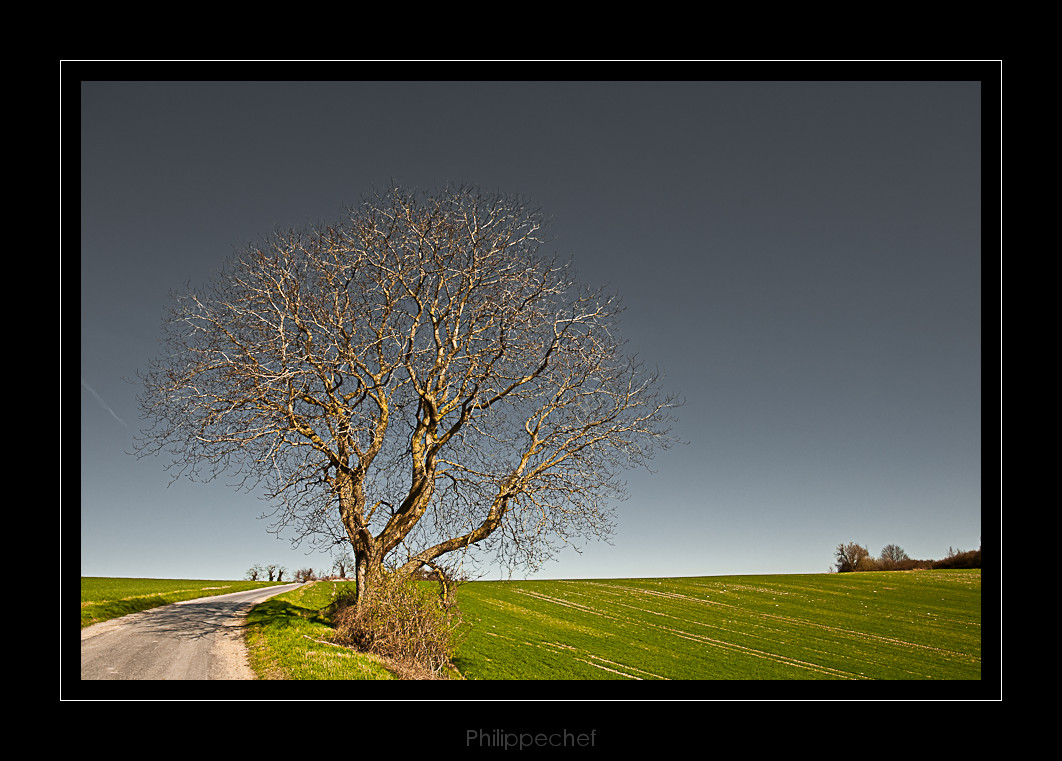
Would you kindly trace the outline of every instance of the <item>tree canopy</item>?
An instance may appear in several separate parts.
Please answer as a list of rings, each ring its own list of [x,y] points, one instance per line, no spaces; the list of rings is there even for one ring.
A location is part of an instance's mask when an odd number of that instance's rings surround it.
[[[648,463],[657,449],[668,446],[674,397],[661,393],[659,376],[626,352],[618,328],[619,298],[579,283],[570,264],[542,254],[546,217],[518,197],[486,194],[473,187],[451,187],[433,194],[394,189],[366,199],[340,224],[274,234],[238,253],[208,286],[175,294],[163,333],[163,352],[142,375],[140,405],[147,424],[137,444],[140,454],[168,454],[178,477],[207,478],[232,473],[275,505],[273,530],[291,533],[295,539],[352,548],[360,587],[386,564],[408,573],[457,553],[483,548],[510,566],[534,567],[566,543],[609,536],[616,525],[612,504],[625,493],[620,471]]]

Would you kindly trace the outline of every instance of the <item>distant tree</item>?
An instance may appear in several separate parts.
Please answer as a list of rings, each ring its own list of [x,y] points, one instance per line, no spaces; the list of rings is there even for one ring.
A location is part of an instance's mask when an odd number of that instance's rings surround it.
[[[980,547],[976,550],[966,551],[956,550],[949,547],[947,557],[933,563],[931,567],[940,569],[981,568],[981,551]]]
[[[256,581],[260,578],[263,573],[263,569],[260,565],[256,564],[248,570],[246,575],[249,580]]]
[[[888,544],[882,549],[879,557],[881,565],[885,570],[893,569],[904,561],[909,560],[907,553],[900,547],[894,544]]]
[[[272,582],[274,581],[278,566],[275,564],[268,564],[265,568],[268,575],[268,581]]]
[[[871,556],[870,557],[869,551],[866,556],[862,557],[858,560],[854,570],[859,571],[869,571],[882,570],[882,565],[877,559]]]
[[[547,217],[521,199],[458,186],[427,194],[396,189],[367,200],[338,225],[276,235],[239,253],[208,287],[176,296],[164,329],[162,354],[144,374],[140,404],[147,426],[137,441],[138,454],[172,456],[175,477],[212,479],[228,473],[276,504],[274,530],[331,547],[344,542],[354,553],[358,600],[370,590],[387,567],[404,577],[450,553],[490,552],[506,566],[532,568],[582,538],[607,538],[615,531],[612,500],[625,494],[620,471],[648,464],[656,451],[670,445],[671,410],[680,403],[659,391],[659,376],[626,351],[617,323],[621,309],[617,296],[583,286],[568,265],[542,253]]]
[[[354,561],[349,552],[343,551],[334,558],[332,569],[341,579],[346,579],[348,574],[354,567]]]
[[[308,582],[316,579],[316,572],[311,568],[304,568],[295,572],[295,580],[298,582]]]
[[[860,561],[865,562],[870,557],[869,552],[866,548],[858,544],[849,542],[848,544],[839,544],[836,550],[836,566],[838,572],[851,572],[859,569]]]
[[[283,576],[286,572],[287,569],[282,566],[277,568],[276,579],[278,582],[283,581]]]

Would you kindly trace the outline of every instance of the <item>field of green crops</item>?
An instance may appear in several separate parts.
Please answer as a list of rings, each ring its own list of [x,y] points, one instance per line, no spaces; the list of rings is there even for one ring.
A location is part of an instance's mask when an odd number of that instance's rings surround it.
[[[981,570],[925,570],[908,572],[551,581],[472,582],[459,586],[458,598],[465,623],[464,636],[453,660],[462,677],[474,680],[981,680]],[[336,586],[318,583],[275,598],[254,610],[250,630],[259,632],[254,647],[260,672],[283,673],[285,679],[390,679],[381,668],[374,672],[345,649],[327,645],[329,628],[319,614],[331,602]],[[82,625],[181,600],[266,586],[269,582],[82,578]],[[315,627],[308,635],[292,623]],[[299,670],[313,659],[314,671]]]
[[[981,679],[981,570],[916,571],[835,574],[506,582],[472,582],[459,587],[459,602],[469,630],[453,662],[467,679],[768,680],[974,680]]]
[[[202,597],[260,588],[273,585],[280,582],[228,581],[94,577],[81,577],[81,627],[166,604]]]

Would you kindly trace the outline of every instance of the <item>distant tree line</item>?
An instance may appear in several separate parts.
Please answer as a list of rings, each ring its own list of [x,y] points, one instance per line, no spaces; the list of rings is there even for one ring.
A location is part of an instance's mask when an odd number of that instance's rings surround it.
[[[246,578],[253,581],[274,581],[281,582],[285,580],[285,576],[288,572],[285,567],[274,565],[264,565],[256,564],[246,571]],[[331,574],[308,567],[295,570],[293,580],[298,583],[319,580],[342,578],[346,578],[344,574]]]
[[[311,567],[300,568],[294,572],[294,581],[301,583],[311,581],[324,580],[347,579],[350,572],[354,570],[353,559],[348,552],[336,557],[330,570],[315,569]],[[261,565],[257,563],[246,572],[246,577],[253,581],[284,581],[284,575],[289,572],[285,567],[274,564]]]
[[[346,579],[348,572],[353,571],[353,560],[348,553],[336,558],[330,571],[316,570],[311,567],[300,568],[294,572],[294,581],[300,583],[319,580]],[[253,581],[284,581],[284,575],[289,572],[285,567],[274,564],[261,565],[257,564],[246,571],[246,577]]]
[[[293,580],[299,583],[322,580],[348,579],[347,573],[352,570],[353,566],[347,559],[339,558],[335,563],[330,571],[307,567],[296,570],[293,575]],[[285,574],[289,573],[285,567],[273,564],[262,565],[258,563],[246,571],[246,578],[253,581],[281,582],[285,580]]]
[[[922,560],[910,558],[902,548],[894,544],[886,545],[877,557],[873,557],[865,547],[853,542],[839,544],[835,551],[835,569],[837,573],[863,571],[882,571],[928,569],[981,568],[981,549],[965,551],[948,548],[947,557],[939,560]]]
[[[248,579],[254,581],[283,581],[284,574],[287,573],[287,569],[282,566],[271,564],[264,565],[256,564],[249,569],[246,573]]]
[[[353,580],[355,568],[354,560],[350,552],[343,552],[334,558],[331,568],[327,570],[308,567],[298,569],[294,573],[294,581],[300,583],[315,581]],[[411,578],[416,581],[428,581],[445,582],[450,585],[469,580],[461,571],[432,562],[429,567],[423,568],[412,574]],[[254,580],[283,581],[288,569],[274,564],[264,565],[256,564],[247,571],[247,579]]]

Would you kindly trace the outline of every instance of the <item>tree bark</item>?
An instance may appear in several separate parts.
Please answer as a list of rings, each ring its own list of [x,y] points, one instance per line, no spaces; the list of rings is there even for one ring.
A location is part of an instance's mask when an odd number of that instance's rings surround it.
[[[355,602],[356,608],[360,611],[365,603],[372,589],[377,582],[382,571],[382,558],[376,557],[373,553],[362,550],[355,550],[356,574],[356,595]]]

